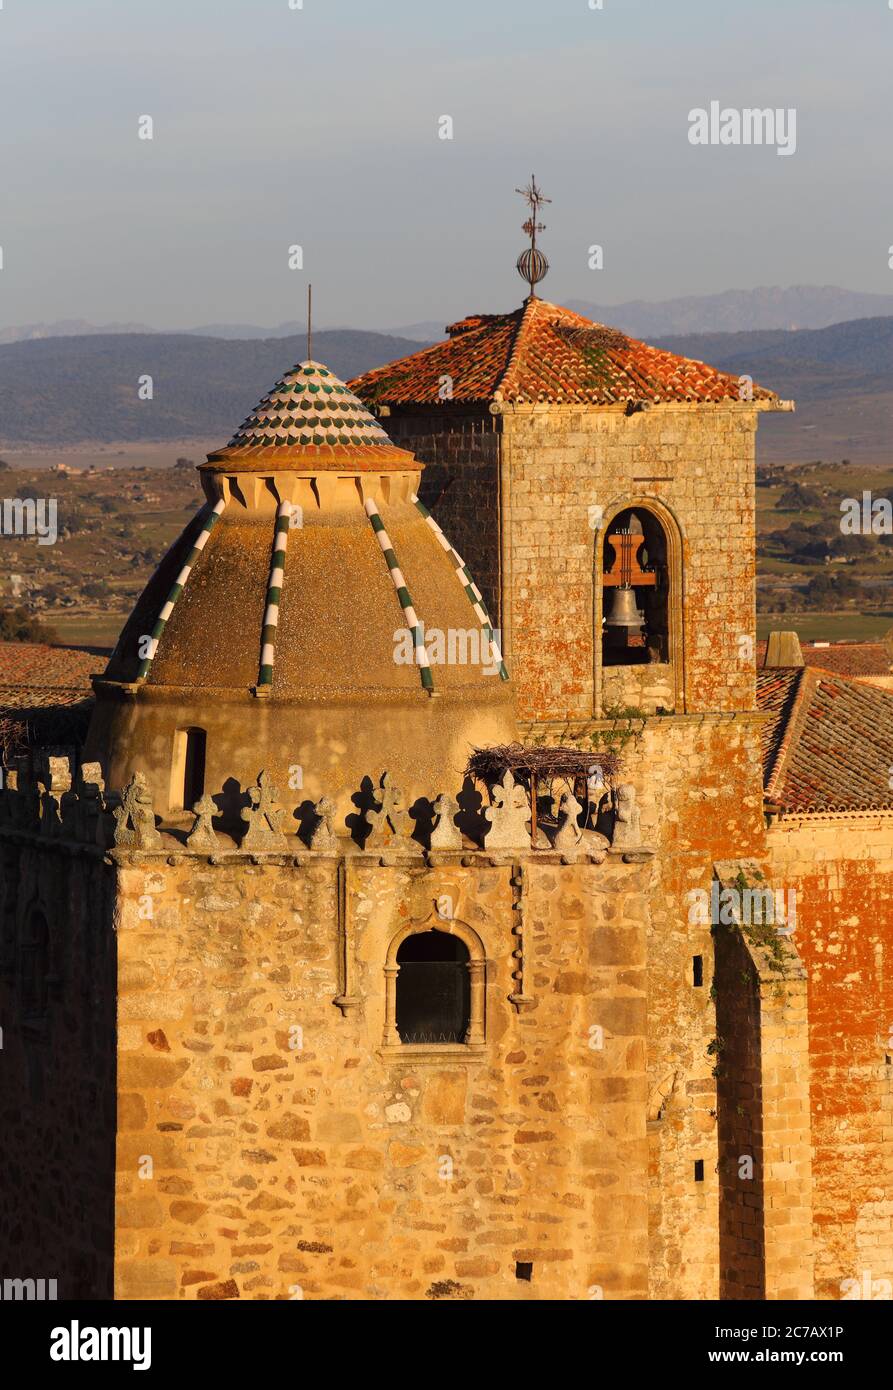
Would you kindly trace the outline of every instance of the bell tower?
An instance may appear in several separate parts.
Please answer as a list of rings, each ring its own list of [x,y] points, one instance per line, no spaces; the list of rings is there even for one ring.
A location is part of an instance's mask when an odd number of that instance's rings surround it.
[[[648,992],[649,1298],[716,1298],[720,1290],[721,1240],[728,1246],[735,1219],[728,1177],[721,1180],[718,1126],[729,1117],[718,1079],[714,941],[709,922],[690,919],[692,889],[709,896],[714,877],[747,858],[766,864],[761,767],[762,719],[755,700],[755,435],[760,412],[793,409],[768,389],[646,344],[536,296],[548,264],[527,257],[529,297],[507,314],[473,314],[448,328],[447,341],[364,375],[351,386],[386,422],[390,437],[426,462],[424,500],[472,564],[496,623],[517,697],[521,738],[547,745],[572,741],[597,761],[607,747],[620,753],[624,781],[634,786],[643,839],[657,848],[648,895],[652,910],[646,945]]]

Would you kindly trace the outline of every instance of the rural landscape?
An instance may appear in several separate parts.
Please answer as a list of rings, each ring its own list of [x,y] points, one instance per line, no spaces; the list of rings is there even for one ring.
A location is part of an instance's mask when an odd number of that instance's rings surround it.
[[[56,641],[110,650],[137,595],[202,498],[195,466],[227,439],[233,423],[271,382],[284,358],[299,359],[306,345],[301,336],[236,325],[217,328],[228,336],[90,331],[76,333],[49,324],[22,329],[20,339],[0,345],[0,455],[4,496],[55,496],[60,539],[52,549],[5,537],[0,602],[29,619],[6,618],[7,631],[54,632]],[[889,480],[893,401],[893,313],[823,326],[729,332],[646,333],[657,345],[766,385],[797,404],[796,415],[765,418],[759,430],[757,461],[758,636],[779,625],[795,627],[804,640],[860,640],[879,637],[893,625],[893,534],[842,535],[840,503],[846,498],[893,496]],[[809,323],[858,306],[863,314],[887,307],[884,296],[854,296],[838,290],[803,289],[746,295],[702,297],[671,304],[615,306],[571,305],[629,333],[654,325],[709,324],[735,313],[743,320],[777,321],[798,314]],[[341,329],[317,332],[317,349],[344,380],[426,345],[444,333],[432,322],[401,330],[431,338]],[[50,373],[56,383],[52,398],[35,409],[28,383]],[[153,399],[140,400],[136,382],[146,372],[153,378]]]

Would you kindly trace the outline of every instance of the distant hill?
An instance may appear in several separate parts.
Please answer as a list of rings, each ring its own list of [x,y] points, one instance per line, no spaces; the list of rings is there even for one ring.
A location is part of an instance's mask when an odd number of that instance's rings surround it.
[[[96,326],[85,320],[76,319],[43,323],[27,324],[0,329],[0,345],[57,337],[81,336],[103,334],[138,333],[149,333],[154,331],[147,326],[139,323],[112,324],[101,326]]]
[[[0,446],[25,443],[47,445],[230,436],[260,397],[291,364],[306,357],[305,337],[241,341],[155,333],[151,334],[111,334],[34,340],[0,347]],[[349,330],[315,332],[312,352],[345,379],[418,349],[419,343],[387,335]],[[146,375],[153,377],[153,400],[138,399],[139,378]]]
[[[184,334],[122,334],[44,339],[0,347],[0,444],[58,446],[74,443],[227,438],[286,367],[306,355],[304,337],[228,340]],[[743,374],[797,402],[797,416],[764,417],[759,434],[763,461],[845,457],[865,462],[893,463],[893,320],[892,316],[846,322],[818,330],[654,335],[653,343],[739,375]],[[314,353],[344,379],[423,347],[408,338],[351,330],[330,330],[314,333]],[[154,378],[154,400],[141,402],[137,395],[139,377],[146,373]]]
[[[638,337],[651,338],[658,335],[763,330],[797,330],[821,328],[850,320],[893,315],[893,294],[857,292],[833,286],[796,286],[787,288],[767,287],[677,298],[664,301],[635,300],[613,305],[603,305],[580,299],[567,300],[568,307]],[[305,324],[288,320],[273,327],[240,322],[221,322],[180,330],[156,329],[140,323],[116,323],[100,326],[78,319],[0,328],[0,345],[48,337],[144,333],[184,333],[194,336],[244,340],[291,337],[305,334]],[[443,339],[445,325],[462,317],[470,308],[466,303],[444,311],[441,317],[383,329],[383,335],[427,343]],[[347,331],[342,324],[323,331]]]
[[[826,397],[887,391],[893,384],[893,316],[839,323],[827,328],[796,332],[766,331],[659,336],[650,341],[683,356],[695,358],[732,373],[752,375],[754,380],[786,397],[795,397],[802,403]]]
[[[818,330],[795,332],[760,332],[657,337],[656,344],[738,375],[748,374],[758,383],[797,403],[795,416],[763,415],[758,436],[759,458],[766,463],[848,458],[853,463],[893,466],[893,317],[854,320]]]
[[[750,290],[732,290],[712,295],[682,297],[660,302],[638,300],[607,306],[581,300],[568,300],[568,307],[597,321],[616,327],[633,336],[650,340],[658,335],[781,329],[793,331],[822,328],[850,320],[893,315],[893,294],[877,294],[852,291],[832,286],[795,286],[790,288],[762,287]]]

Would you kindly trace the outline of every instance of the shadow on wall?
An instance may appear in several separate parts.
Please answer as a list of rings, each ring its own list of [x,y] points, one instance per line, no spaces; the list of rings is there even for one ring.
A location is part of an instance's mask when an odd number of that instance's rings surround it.
[[[57,1299],[105,1300],[113,1297],[116,1098],[116,971],[111,911],[111,884],[101,863],[47,854],[39,847],[3,845],[0,962],[0,1174],[0,1279],[56,1281]]]
[[[760,1056],[761,1043],[759,982],[738,929],[721,925],[714,927],[717,1034],[714,1043],[717,1084],[720,1214],[720,1299],[765,1300],[765,1262],[762,1100]]]

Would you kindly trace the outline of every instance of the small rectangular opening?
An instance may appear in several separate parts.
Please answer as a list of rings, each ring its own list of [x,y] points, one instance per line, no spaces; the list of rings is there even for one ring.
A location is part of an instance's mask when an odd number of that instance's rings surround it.
[[[697,1182],[704,1182],[704,1159],[699,1159],[694,1161],[694,1180]]]
[[[703,987],[703,958],[700,954],[692,957],[692,975],[694,987]]]
[[[179,730],[175,734],[171,775],[170,810],[190,810],[204,794],[206,753],[206,730],[193,727]]]
[[[516,1262],[516,1278],[520,1280],[531,1281],[533,1265],[532,1262]]]

